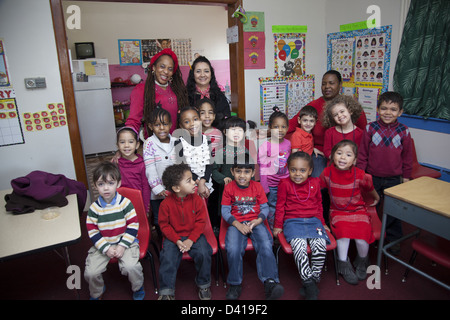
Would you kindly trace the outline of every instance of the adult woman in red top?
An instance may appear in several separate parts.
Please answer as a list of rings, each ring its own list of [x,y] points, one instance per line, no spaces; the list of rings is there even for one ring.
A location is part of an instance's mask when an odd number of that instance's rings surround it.
[[[177,56],[171,49],[167,48],[152,56],[148,70],[147,82],[138,84],[132,91],[130,99],[131,104],[130,109],[130,114],[126,121],[125,125],[134,128],[138,133],[141,127],[143,116],[148,113],[149,114],[157,107],[161,107],[170,112],[172,120],[172,126],[169,133],[171,133],[175,130],[178,110],[185,106],[189,105],[186,87],[182,78],[181,72],[179,68]],[[144,138],[147,138],[147,133],[144,129]]]
[[[314,147],[323,153],[324,139],[326,128],[324,128],[321,121],[324,109],[327,102],[339,95],[342,88],[342,78],[340,72],[333,70],[329,70],[323,75],[321,87],[322,97],[321,97],[307,104],[312,106],[317,110],[318,116],[318,121],[312,131],[314,142]],[[311,176],[314,177],[318,177],[326,166],[327,164],[327,159],[322,155],[315,155],[313,152],[314,170]],[[299,126],[298,119],[299,113],[289,120],[289,124],[288,135],[295,131],[295,127]],[[355,124],[358,127],[364,130],[367,124],[367,120],[364,112],[363,111]]]

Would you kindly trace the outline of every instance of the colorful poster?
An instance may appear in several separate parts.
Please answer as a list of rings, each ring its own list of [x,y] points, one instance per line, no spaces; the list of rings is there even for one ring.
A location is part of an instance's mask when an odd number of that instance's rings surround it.
[[[243,25],[243,31],[246,32],[264,32],[265,30],[265,21],[264,12],[251,12],[247,11],[245,14],[247,18],[247,20]]]
[[[301,76],[305,74],[305,34],[298,34],[287,33],[283,34],[274,34],[274,48],[275,70],[275,75],[278,76],[290,77],[295,76]]]
[[[119,49],[120,65],[142,65],[141,48],[141,41],[138,39],[131,40],[119,39],[118,41]]]
[[[342,76],[343,80],[351,81],[353,74],[353,55],[354,37],[349,39],[340,39],[332,40],[332,55],[331,60],[332,58],[331,67],[332,69],[340,72]]]
[[[290,118],[299,112],[300,109],[314,99],[315,90],[314,87],[314,76],[308,75],[309,76],[295,77],[277,77],[259,78],[260,84],[260,101],[261,115],[260,119],[261,125],[267,125],[269,117],[273,112],[273,108],[277,107]]]
[[[10,86],[10,82],[7,65],[6,62],[6,57],[4,49],[4,44],[2,39],[0,39],[0,87],[6,87]]]
[[[24,139],[17,105],[14,90],[10,89],[0,89],[0,147],[12,145],[25,143]]]
[[[35,112],[29,112],[23,113],[23,117],[25,126],[25,130],[29,132],[36,131],[42,131],[51,129],[56,128],[67,125],[67,117],[65,109],[64,103],[49,103],[46,110]]]
[[[244,32],[244,65],[245,69],[265,69],[265,32]]]
[[[327,69],[333,69],[341,72],[343,79],[343,91],[347,94],[353,93],[357,99],[361,88],[370,88],[377,92],[382,93],[388,90],[391,46],[392,25],[377,28],[356,30],[351,31],[328,34],[327,39]],[[349,68],[350,54],[352,63],[350,72]],[[345,52],[345,50],[349,50],[352,48],[351,52]],[[366,103],[369,100],[365,99]]]
[[[366,116],[368,122],[371,122],[376,121],[377,111],[377,103],[380,89],[378,88],[359,88],[358,86],[357,91],[358,100],[362,107]]]

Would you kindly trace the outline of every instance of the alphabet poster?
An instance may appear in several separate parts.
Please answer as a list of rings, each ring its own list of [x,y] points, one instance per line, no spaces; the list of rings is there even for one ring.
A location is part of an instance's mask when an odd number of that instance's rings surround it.
[[[305,34],[295,33],[284,33],[280,34],[274,34],[274,44],[275,74],[277,76],[284,76],[288,77],[297,76],[301,76],[305,74]]]
[[[303,106],[307,105],[310,101],[314,100],[315,89],[314,88],[314,75],[305,76],[298,77],[275,77],[259,78],[260,84],[260,89],[261,125],[268,125],[269,116],[273,113],[273,107],[278,107],[280,111],[285,113],[290,118],[297,114]]]

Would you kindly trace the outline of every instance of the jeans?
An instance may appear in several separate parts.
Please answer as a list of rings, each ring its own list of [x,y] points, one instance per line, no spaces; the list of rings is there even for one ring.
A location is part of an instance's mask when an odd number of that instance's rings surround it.
[[[161,203],[162,203],[163,199],[159,199],[155,200],[150,200],[150,203],[153,216],[153,225],[155,226],[159,226],[158,219],[159,208]]]
[[[313,177],[319,177],[320,175],[327,165],[327,160],[324,156],[320,155],[317,155],[316,157],[315,153],[312,153],[312,155],[314,167],[313,171],[311,175]]]
[[[267,219],[270,229],[273,230],[275,215],[277,199],[277,193],[278,187],[269,187],[269,192],[267,196],[269,209]]]
[[[176,244],[165,238],[163,244],[163,248],[160,255],[159,282],[160,286],[160,295],[175,295],[175,285],[178,268],[182,258],[182,254]],[[211,262],[212,250],[203,233],[196,242],[194,242],[191,248],[188,252],[189,255],[194,261],[197,274],[195,281],[198,287],[202,289],[210,287],[211,271]],[[182,237],[182,242],[188,238],[186,237]]]
[[[262,223],[253,228],[253,232],[248,235],[243,235],[238,229],[233,226],[229,226],[227,230],[225,242],[226,247],[229,270],[227,281],[230,285],[241,285],[243,278],[243,258],[247,244],[248,236],[251,239],[256,253],[256,263],[258,278],[264,283],[267,279],[272,279],[276,282],[279,282],[278,274],[278,270],[275,257],[272,250],[273,240],[269,232],[264,223]]]
[[[402,183],[402,177],[400,176],[384,177],[380,177],[372,176],[373,180],[374,187],[376,191],[380,197],[380,201],[377,205],[377,211],[381,213],[383,209],[382,207],[382,203],[381,199],[384,199],[384,190]],[[401,238],[403,234],[401,220],[400,220],[389,215],[387,215],[386,226],[386,241],[391,242]]]

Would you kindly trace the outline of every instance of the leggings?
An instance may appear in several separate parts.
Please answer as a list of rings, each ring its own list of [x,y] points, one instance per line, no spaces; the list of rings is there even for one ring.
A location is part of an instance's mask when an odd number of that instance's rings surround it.
[[[322,268],[324,264],[326,255],[326,240],[322,238],[312,238],[308,239],[302,238],[296,238],[291,240],[290,244],[292,248],[293,252],[293,256],[299,272],[300,276],[303,281],[310,279],[312,279],[317,282],[319,282]],[[307,250],[308,240],[311,250],[311,264],[308,258]]]

